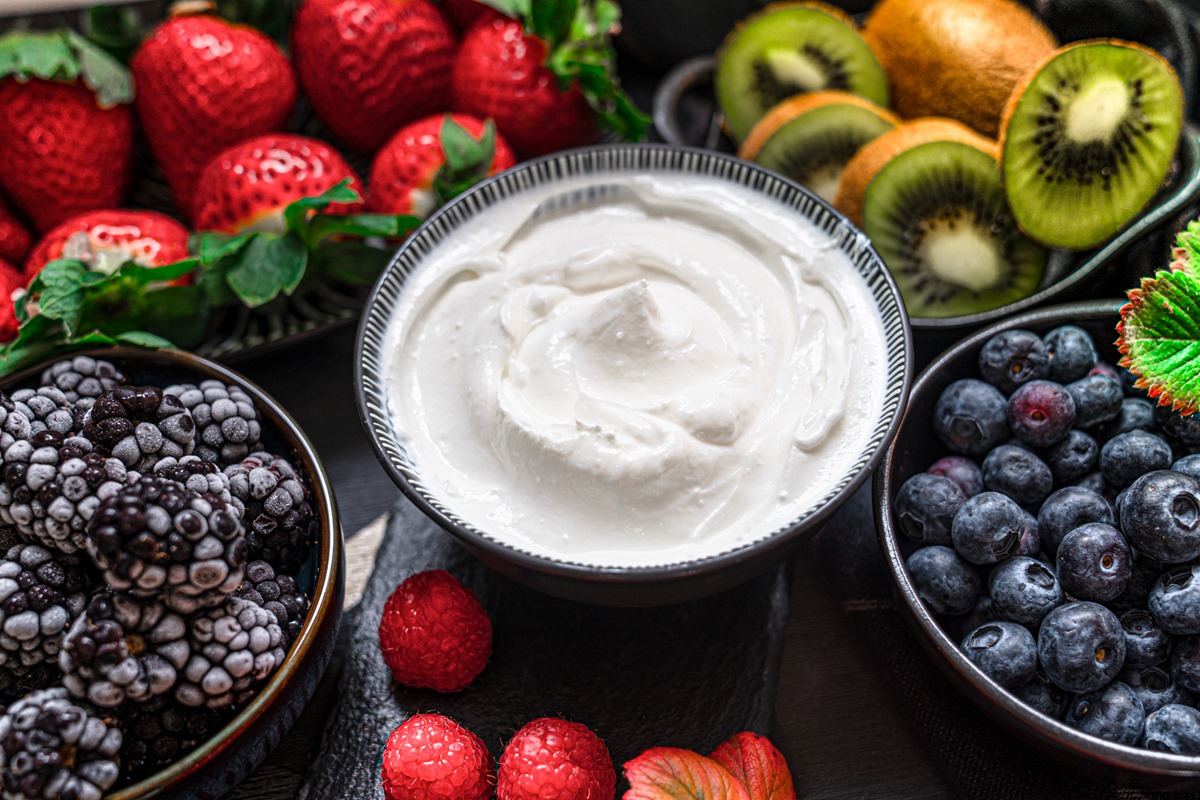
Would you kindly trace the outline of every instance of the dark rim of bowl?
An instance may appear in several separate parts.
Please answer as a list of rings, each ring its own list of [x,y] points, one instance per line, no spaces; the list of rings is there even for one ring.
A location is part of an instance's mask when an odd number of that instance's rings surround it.
[[[896,589],[927,640],[956,673],[964,678],[995,708],[1048,744],[1089,759],[1097,759],[1112,766],[1144,773],[1170,777],[1193,777],[1200,773],[1200,758],[1155,751],[1093,737],[1033,709],[994,681],[965,656],[919,597],[909,577],[898,541],[900,535],[893,522],[890,485],[893,481],[893,459],[903,437],[902,429],[887,449],[887,454],[875,475],[872,488],[877,535]],[[1050,306],[1005,320],[962,339],[940,354],[915,380],[911,394],[916,397],[947,368],[966,353],[978,350],[989,337],[1003,330],[1110,317],[1115,325],[1123,300],[1100,300]]]
[[[341,534],[339,517],[331,484],[313,446],[294,419],[263,389],[243,376],[219,364],[187,352],[170,349],[152,350],[120,346],[80,350],[63,357],[53,358],[0,379],[0,389],[37,381],[43,369],[63,359],[83,355],[125,363],[140,362],[150,364],[157,362],[241,386],[250,394],[265,422],[273,426],[294,450],[309,480],[320,515],[321,525],[317,572],[309,609],[300,633],[289,649],[284,660],[247,706],[202,744],[168,767],[105,796],[109,800],[130,800],[152,796],[170,787],[176,779],[207,766],[208,761],[230,745],[240,731],[276,700],[309,653],[321,623],[335,608],[337,579],[341,568]]]
[[[356,341],[355,378],[359,414],[380,463],[404,494],[437,524],[471,547],[534,572],[577,579],[615,583],[681,579],[752,559],[759,550],[781,546],[828,517],[871,473],[898,428],[912,378],[912,337],[898,287],[869,242],[845,217],[797,183],[751,163],[708,150],[656,144],[608,144],[567,151],[532,160],[486,180],[435,213],[405,242],[378,280],[368,298]],[[384,388],[384,345],[392,308],[401,296],[407,277],[432,248],[453,232],[456,226],[512,194],[564,178],[668,169],[718,178],[761,192],[765,197],[792,208],[834,238],[866,283],[880,311],[888,368],[883,403],[875,430],[852,469],[820,500],[795,519],[747,544],[701,559],[640,567],[603,566],[549,558],[501,542],[458,518],[427,491],[390,422]]]

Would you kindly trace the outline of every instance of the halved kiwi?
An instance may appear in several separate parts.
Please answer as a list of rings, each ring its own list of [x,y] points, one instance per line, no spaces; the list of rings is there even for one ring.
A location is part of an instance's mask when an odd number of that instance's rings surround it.
[[[967,142],[942,140],[919,144],[898,153],[880,168],[867,187],[863,203],[863,228],[893,275],[911,316],[928,318],[961,316],[993,309],[1028,296],[1039,288],[1049,253],[1018,230],[1008,209],[993,148]]]
[[[882,67],[858,32],[854,21],[839,9],[820,2],[785,3],[774,3],[746,19],[728,35],[717,54],[714,82],[716,95],[730,133],[739,143],[767,110],[793,95],[826,89],[846,91],[866,98],[881,106],[888,104],[887,79]]]
[[[1068,45],[1052,53],[1020,84],[1006,107],[1002,123],[1001,162],[1004,187],[1017,224],[1030,236],[1049,246],[1082,250],[1099,244],[1123,228],[1145,206],[1161,186],[1173,160],[1183,123],[1183,95],[1175,70],[1160,55],[1142,45],[1111,40],[1095,40]]]
[[[739,150],[738,155],[786,175],[831,203],[836,196],[844,168],[857,151],[868,142],[894,128],[901,121],[895,115],[863,98],[845,92],[828,90],[791,97],[771,109],[752,129]]]

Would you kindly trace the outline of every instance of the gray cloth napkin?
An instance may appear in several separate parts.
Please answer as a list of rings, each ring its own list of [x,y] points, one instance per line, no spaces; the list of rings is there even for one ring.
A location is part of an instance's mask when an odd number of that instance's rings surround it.
[[[731,734],[747,729],[767,734],[788,603],[786,571],[782,566],[747,584],[703,601],[649,609],[611,609],[566,601],[525,588],[483,566],[404,498],[394,508],[375,568],[356,614],[346,620],[351,640],[340,680],[338,703],[300,797],[309,800],[383,798],[380,777],[383,747],[392,729],[416,712],[443,712],[480,736],[497,758],[511,735],[528,721],[541,716],[559,716],[586,724],[607,743],[617,768],[649,746],[670,745],[708,752]],[[416,572],[437,568],[449,570],[477,595],[493,621],[493,655],[484,673],[466,690],[455,695],[396,687],[379,651],[377,629],[385,601],[399,581]]]

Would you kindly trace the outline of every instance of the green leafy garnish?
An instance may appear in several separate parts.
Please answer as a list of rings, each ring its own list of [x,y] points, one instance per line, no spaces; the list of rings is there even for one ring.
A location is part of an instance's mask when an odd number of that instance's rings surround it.
[[[99,105],[106,107],[131,103],[134,98],[134,85],[129,71],[111,54],[74,31],[65,29],[51,32],[12,31],[0,38],[0,77],[12,76],[22,81],[31,78],[68,81],[80,79],[96,93]]]
[[[494,163],[496,134],[494,123],[490,119],[486,121],[481,135],[478,141],[450,116],[446,114],[440,132],[440,138],[446,163],[441,166],[433,179],[433,189],[439,206],[448,202],[487,177]]]

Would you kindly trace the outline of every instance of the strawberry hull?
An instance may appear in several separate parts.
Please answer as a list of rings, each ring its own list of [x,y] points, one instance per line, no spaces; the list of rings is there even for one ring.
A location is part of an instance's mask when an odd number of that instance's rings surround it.
[[[435,6],[425,0],[306,0],[297,12],[292,33],[293,58],[298,76],[316,113],[327,124],[339,141],[358,152],[373,152],[404,124],[448,107],[450,69],[456,42],[453,31]]]
[[[125,197],[131,176],[133,141],[133,111],[127,104],[101,109],[92,91],[79,81],[65,82],[33,78],[24,83],[10,78],[0,80],[0,186],[39,230],[46,231],[64,220],[85,211],[119,205]]]

